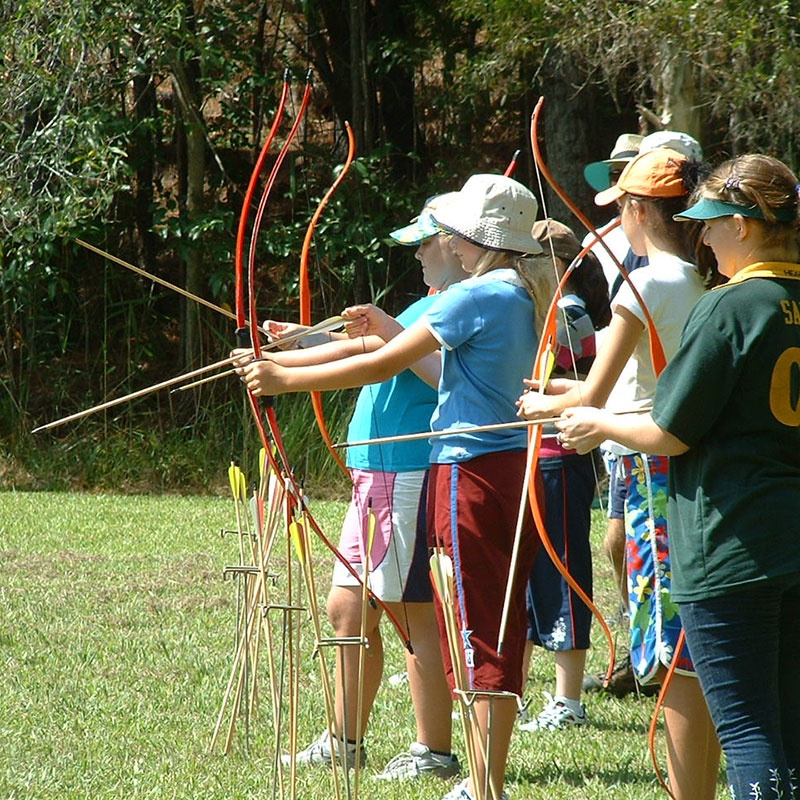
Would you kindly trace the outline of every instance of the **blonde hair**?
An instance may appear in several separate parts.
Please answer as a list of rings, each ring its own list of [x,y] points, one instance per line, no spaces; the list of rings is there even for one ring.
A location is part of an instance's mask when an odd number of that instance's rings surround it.
[[[536,257],[509,251],[486,250],[478,260],[473,276],[479,276],[501,267],[508,267],[515,270],[523,286],[530,295],[534,305],[534,323],[537,334],[542,335],[545,315],[557,287],[557,279],[550,261],[546,267]]]

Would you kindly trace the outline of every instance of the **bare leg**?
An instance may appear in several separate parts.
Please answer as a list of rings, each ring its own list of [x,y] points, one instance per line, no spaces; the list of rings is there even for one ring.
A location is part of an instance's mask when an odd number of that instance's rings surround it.
[[[676,800],[714,800],[720,764],[720,746],[698,680],[693,676],[674,674],[670,682],[663,706],[667,739],[667,760],[670,788]]]
[[[528,679],[534,647],[533,642],[526,640],[523,656],[522,679],[523,695],[524,693],[526,684]]]
[[[352,741],[360,741],[366,729],[371,709],[382,678],[383,668],[383,646],[379,626],[381,611],[368,607],[367,613],[366,637],[369,643],[364,659],[362,714],[360,724],[357,724],[358,701],[359,653],[360,648],[356,646],[343,646],[336,662],[336,693],[335,732],[340,739],[346,737]],[[333,586],[328,596],[327,607],[328,617],[334,629],[336,637],[358,637],[361,633],[362,593],[360,587],[345,587]]]
[[[574,700],[580,700],[582,691],[583,676],[587,655],[587,650],[573,650],[569,651],[557,651],[553,653],[555,664],[556,681],[554,695],[564,697]],[[523,685],[526,683],[530,669],[534,647],[533,642],[527,641],[523,656]]]
[[[627,609],[628,601],[626,559],[626,539],[624,519],[608,518],[607,523],[606,534],[603,543],[604,550],[612,566],[616,586],[618,587],[623,604]]]
[[[417,741],[436,751],[450,753],[452,744],[452,702],[443,667],[438,628],[432,603],[408,603],[403,610],[400,603],[391,603],[389,609],[406,614],[413,641],[414,654],[406,653],[406,664],[417,729]],[[366,637],[370,643],[364,657],[363,696],[360,726],[356,724],[358,708],[358,673],[359,647],[345,645],[336,666],[336,735],[359,742],[366,731],[371,710],[382,679],[383,667],[383,645],[379,626],[381,612],[368,608]],[[328,597],[328,615],[337,637],[360,636],[362,595],[360,587],[339,587],[333,586]]]
[[[504,779],[510,741],[516,718],[517,705],[514,698],[478,698],[473,705],[479,729],[473,732],[473,739],[477,762],[474,766],[470,778],[470,793],[475,799],[482,798],[486,800],[499,800],[502,795]],[[488,794],[483,793],[488,768],[490,790]],[[488,765],[484,762],[483,755],[484,750],[489,753],[490,760]],[[489,721],[491,715],[491,730],[489,730]]]
[[[409,687],[416,720],[417,741],[436,751],[450,754],[452,743],[452,699],[445,675],[438,630],[433,603],[408,603],[402,613],[407,616],[409,629],[412,637],[414,654],[406,653],[406,666],[409,678]],[[393,611],[400,609],[400,604],[389,604]]]
[[[580,700],[582,691],[583,676],[587,654],[587,650],[573,650],[569,651],[558,651],[554,653],[556,669],[556,680],[555,695],[559,697],[565,697],[572,700]]]

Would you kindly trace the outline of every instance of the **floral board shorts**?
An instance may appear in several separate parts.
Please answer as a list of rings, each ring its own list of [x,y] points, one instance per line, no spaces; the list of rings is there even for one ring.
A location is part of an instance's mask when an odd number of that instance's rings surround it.
[[[672,578],[666,520],[667,496],[668,457],[637,454],[621,456],[627,490],[625,509],[626,549],[631,643],[630,648],[631,663],[640,682],[647,683],[653,679],[661,665],[668,667],[671,663],[682,627],[678,605],[671,599],[671,582]],[[694,675],[693,663],[685,642],[676,667],[676,672]]]

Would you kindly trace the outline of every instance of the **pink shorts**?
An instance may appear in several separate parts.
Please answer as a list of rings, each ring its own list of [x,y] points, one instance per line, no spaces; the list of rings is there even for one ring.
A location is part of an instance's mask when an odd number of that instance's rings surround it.
[[[370,508],[375,517],[375,529],[369,563],[368,585],[372,592],[384,602],[432,602],[432,589],[429,577],[425,523],[425,504],[428,474],[426,470],[398,473],[353,469],[351,475],[353,482],[352,498],[343,524],[339,549],[362,578],[368,539],[368,517]],[[358,586],[354,577],[340,562],[336,560],[332,580],[334,586]]]
[[[502,656],[496,652],[526,464],[526,453],[518,451],[487,454],[459,464],[432,465],[428,501],[428,537],[430,546],[443,548],[453,561],[457,623],[461,634],[459,647],[465,663],[470,686],[464,688],[491,691],[506,691],[522,694],[522,663],[527,631],[525,594],[527,582],[540,541],[526,500],[520,548],[513,587],[512,602],[505,632]],[[451,689],[456,685],[446,639],[443,611],[437,597],[435,603],[440,630],[444,663]]]

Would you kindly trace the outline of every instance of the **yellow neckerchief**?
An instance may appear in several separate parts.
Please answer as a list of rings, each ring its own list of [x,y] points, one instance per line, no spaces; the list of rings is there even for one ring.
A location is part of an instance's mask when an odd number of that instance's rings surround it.
[[[724,284],[714,288],[717,289],[724,288],[741,282],[750,278],[783,278],[800,280],[800,264],[784,262],[757,262],[744,268],[731,278]]]

